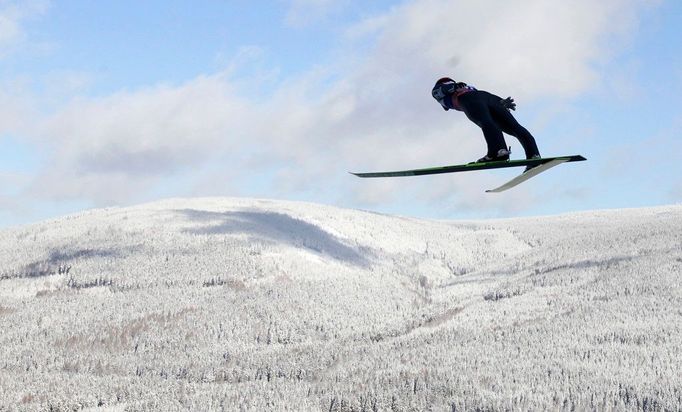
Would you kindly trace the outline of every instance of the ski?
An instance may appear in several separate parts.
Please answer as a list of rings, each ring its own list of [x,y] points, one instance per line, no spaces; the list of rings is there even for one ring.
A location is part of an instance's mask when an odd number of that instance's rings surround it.
[[[497,193],[505,191],[512,188],[525,181],[551,168],[566,162],[570,160],[559,158],[559,159],[555,159],[535,167],[510,180],[504,184],[494,189],[485,190],[488,193]]]
[[[471,171],[504,168],[527,166],[531,166],[534,168],[552,161],[561,159],[562,161],[556,164],[567,162],[582,161],[587,159],[580,155],[573,155],[571,156],[552,157],[533,159],[524,159],[504,161],[486,162],[476,162],[465,164],[427,168],[404,170],[381,172],[362,172],[364,173],[349,172],[356,176],[363,178],[396,177],[401,177],[427,175]]]

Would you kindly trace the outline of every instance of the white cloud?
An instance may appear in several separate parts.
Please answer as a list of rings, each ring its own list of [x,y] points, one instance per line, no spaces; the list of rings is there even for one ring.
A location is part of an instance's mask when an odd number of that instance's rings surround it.
[[[540,0],[530,0],[516,3],[497,1],[459,2],[440,0],[424,0],[411,3],[395,11],[381,38],[379,52],[375,56],[383,60],[387,58],[444,73],[450,73],[456,78],[494,89],[513,90],[517,95],[533,97],[541,95],[572,96],[585,90],[600,76],[596,66],[601,60],[610,56],[617,47],[613,42],[633,29],[637,8],[642,2],[623,0],[610,0],[599,2],[581,0],[569,2]]]
[[[249,141],[248,131],[252,116],[247,104],[233,94],[230,84],[221,75],[200,77],[181,86],[160,86],[133,92],[123,92],[104,98],[75,100],[39,125],[36,133],[39,137],[39,143],[52,147],[52,158],[34,186],[42,195],[71,197],[83,196],[103,202],[123,201],[168,175],[192,168],[215,157],[216,153],[231,151],[237,153],[244,143]]]
[[[24,21],[33,17],[44,13],[47,9],[49,5],[49,1],[45,0],[5,0],[0,3],[0,57],[12,50],[25,41],[25,33],[22,25]]]
[[[338,54],[337,64],[318,68],[302,76],[271,83],[271,92],[245,96],[242,85],[222,74],[203,76],[181,85],[152,87],[143,90],[123,92],[104,98],[75,100],[38,125],[40,140],[54,147],[52,159],[34,185],[35,190],[48,197],[85,197],[101,203],[120,203],[155,187],[171,174],[188,174],[208,162],[224,162],[224,169],[212,168],[218,180],[253,181],[254,191],[292,196],[305,192],[321,193],[376,204],[401,196],[449,204],[452,195],[469,200],[465,207],[501,208],[529,197],[525,190],[501,199],[484,195],[482,184],[493,184],[489,176],[475,173],[464,178],[417,179],[376,182],[359,181],[346,175],[347,170],[416,167],[468,161],[484,153],[485,147],[480,131],[461,114],[445,113],[429,96],[434,79],[445,74],[500,94],[516,96],[521,112],[524,103],[538,97],[569,98],[584,92],[604,76],[598,68],[635,27],[637,10],[646,3],[632,0],[594,2],[590,0],[563,1],[531,0],[522,2],[421,0],[413,1],[350,27],[347,48]],[[289,19],[294,22],[306,13],[326,13],[340,3],[328,1],[293,1]],[[365,35],[374,42],[367,53],[355,51]],[[204,186],[208,177],[204,174],[199,179]]]

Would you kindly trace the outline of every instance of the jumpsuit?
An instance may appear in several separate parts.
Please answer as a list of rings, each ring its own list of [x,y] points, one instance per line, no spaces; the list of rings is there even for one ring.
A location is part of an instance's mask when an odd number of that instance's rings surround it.
[[[520,125],[508,109],[501,104],[502,98],[488,92],[464,85],[464,87],[458,88],[450,97],[444,100],[445,105],[449,108],[464,112],[468,119],[475,123],[482,129],[488,148],[488,156],[492,158],[496,157],[499,149],[508,149],[502,132],[515,137],[519,140],[525,152],[526,158],[529,159],[535,156],[539,156],[539,151],[535,139],[527,129]]]

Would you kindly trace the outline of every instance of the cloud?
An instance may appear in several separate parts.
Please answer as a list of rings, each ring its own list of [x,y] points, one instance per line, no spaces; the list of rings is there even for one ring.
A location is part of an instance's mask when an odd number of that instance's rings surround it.
[[[573,96],[584,91],[600,77],[598,70],[600,61],[610,58],[621,40],[634,28],[637,9],[643,2],[623,0],[608,0],[596,3],[584,0],[570,2],[539,0],[532,0],[516,3],[487,0],[475,2],[461,2],[438,0],[413,1],[394,11],[381,36],[373,64],[380,65],[388,59],[424,69],[429,69],[490,88],[511,90],[519,96],[532,97],[547,95],[554,97]]]
[[[160,85],[99,98],[78,98],[38,122],[33,133],[39,143],[52,147],[52,158],[32,185],[34,195],[55,198],[85,198],[101,204],[126,202],[167,182],[168,177],[181,175],[188,182],[198,169],[197,184],[204,186],[208,180],[239,182],[245,194],[295,196],[306,193],[378,206],[399,198],[436,206],[451,204],[453,197],[468,199],[461,207],[501,209],[533,202],[523,189],[505,197],[492,198],[481,190],[494,184],[485,173],[428,180],[361,181],[348,176],[347,171],[428,166],[469,161],[486,152],[481,132],[461,114],[442,111],[429,95],[434,79],[447,74],[493,92],[516,97],[522,111],[524,103],[540,98],[569,99],[590,89],[591,85],[604,77],[599,68],[636,29],[637,10],[646,3],[626,0],[587,1],[531,0],[525,2],[418,0],[396,7],[382,15],[368,17],[348,28],[345,46],[338,50],[337,61],[292,78],[234,78],[230,73],[243,73],[232,66],[229,72],[202,76],[180,85]],[[316,15],[324,15],[344,2],[302,0],[292,2],[287,21],[300,23]],[[248,59],[259,54],[245,48]],[[211,163],[210,171],[201,168]]]
[[[26,40],[26,35],[22,25],[26,20],[45,13],[49,6],[50,1],[44,0],[5,0],[0,3],[0,56],[1,58]]]
[[[35,128],[36,144],[51,146],[52,157],[34,185],[34,191],[48,197],[82,196],[94,199],[101,203],[123,201],[168,175],[189,170],[215,157],[216,153],[231,151],[238,152],[244,142],[249,142],[248,126],[253,120],[247,103],[235,95],[230,83],[218,75],[200,77],[180,86],[158,86],[131,92],[122,92],[102,98],[79,98],[57,111]]]

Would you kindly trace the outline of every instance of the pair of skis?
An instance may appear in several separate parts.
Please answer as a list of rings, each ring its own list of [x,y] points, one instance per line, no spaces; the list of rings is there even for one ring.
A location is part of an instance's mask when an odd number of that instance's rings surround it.
[[[573,156],[550,157],[544,158],[518,160],[472,163],[467,164],[407,170],[383,172],[355,173],[351,172],[353,175],[364,178],[392,177],[413,176],[460,172],[525,166],[530,166],[531,168],[507,182],[497,188],[486,190],[489,193],[496,193],[505,191],[551,168],[563,163],[569,162],[582,161],[587,159],[580,155],[571,155]]]

